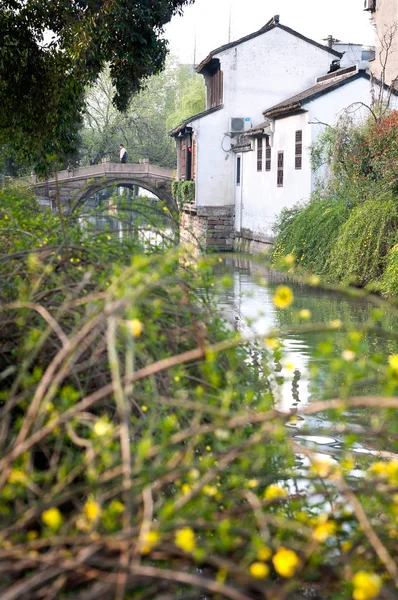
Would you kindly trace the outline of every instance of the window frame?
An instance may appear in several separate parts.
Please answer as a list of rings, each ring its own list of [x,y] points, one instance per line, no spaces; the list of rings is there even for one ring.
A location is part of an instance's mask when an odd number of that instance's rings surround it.
[[[242,162],[242,158],[239,154],[237,157],[236,164],[236,186],[241,186],[241,178]]]
[[[265,149],[266,147],[265,156],[265,170],[266,172],[270,172],[272,167],[272,154],[271,147],[269,139],[269,136],[266,136]]]
[[[295,135],[295,170],[302,170],[303,156],[303,131],[301,130],[296,130]]]
[[[277,187],[283,187],[284,185],[284,151],[278,151],[277,158]]]
[[[257,138],[257,172],[262,172],[263,170],[263,138]]]

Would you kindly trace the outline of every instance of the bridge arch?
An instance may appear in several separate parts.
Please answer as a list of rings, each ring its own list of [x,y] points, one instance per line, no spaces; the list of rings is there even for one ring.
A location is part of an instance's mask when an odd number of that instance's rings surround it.
[[[113,186],[118,187],[118,186],[131,189],[133,186],[137,186],[149,192],[158,198],[160,202],[163,201],[170,212],[173,214],[178,211],[178,206],[176,202],[173,198],[171,192],[163,186],[156,186],[142,181],[142,179],[124,178],[117,178],[117,180],[110,180],[98,182],[86,186],[84,190],[76,193],[69,205],[68,212],[70,214],[85,204],[86,201],[94,195],[102,190]]]
[[[113,185],[128,187],[136,185],[152,193],[161,200],[165,201],[167,207],[172,214],[178,213],[178,206],[172,195],[172,183],[174,179],[174,173],[171,169],[155,166],[145,161],[139,164],[128,163],[124,164],[106,162],[69,171],[67,170],[58,172],[56,177],[42,181],[33,176],[27,181],[31,186],[36,196],[42,201],[52,206],[58,193],[63,206],[69,214],[81,205],[96,192]]]

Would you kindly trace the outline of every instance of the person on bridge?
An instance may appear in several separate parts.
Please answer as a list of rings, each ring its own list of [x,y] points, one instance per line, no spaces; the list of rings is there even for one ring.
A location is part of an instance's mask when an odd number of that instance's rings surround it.
[[[127,152],[123,144],[120,144],[120,163],[121,163],[125,164],[127,160]]]

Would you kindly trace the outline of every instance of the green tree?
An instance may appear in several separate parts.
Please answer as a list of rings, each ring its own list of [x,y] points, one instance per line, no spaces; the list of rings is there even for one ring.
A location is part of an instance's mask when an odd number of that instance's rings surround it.
[[[144,89],[138,94],[134,95],[125,113],[120,113],[112,103],[114,91],[109,71],[105,71],[100,77],[97,83],[89,92],[87,97],[81,148],[81,161],[86,164],[95,164],[105,157],[117,158],[119,144],[123,143],[128,151],[129,161],[136,162],[143,158],[148,158],[151,163],[171,168],[175,167],[176,158],[174,144],[167,132],[173,125],[176,119],[181,119],[204,109],[204,86],[203,79],[194,73],[190,66],[178,64],[174,57],[167,60],[165,70],[147,80]]]
[[[167,128],[170,130],[186,119],[205,110],[206,103],[205,88],[203,77],[195,73],[189,65],[183,65],[178,75],[179,84],[175,107],[174,111],[168,116],[167,123]]]
[[[162,37],[163,26],[191,0],[159,0],[155,3],[144,0],[62,0],[55,2],[41,2],[37,0],[3,0],[0,9],[0,30],[2,42],[0,53],[0,102],[2,109],[0,116],[0,144],[11,142],[21,156],[35,162],[39,171],[48,166],[47,156],[53,154],[64,156],[73,152],[78,143],[86,87],[94,84],[105,65],[109,64],[111,80],[115,87],[113,102],[119,110],[125,110],[132,95],[140,90],[144,81],[154,73],[160,72],[163,67],[167,51],[167,41]]]

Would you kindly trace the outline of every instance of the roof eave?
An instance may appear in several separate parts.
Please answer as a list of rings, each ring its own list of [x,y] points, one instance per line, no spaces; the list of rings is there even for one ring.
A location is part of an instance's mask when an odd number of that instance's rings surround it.
[[[295,102],[290,105],[282,107],[272,110],[268,110],[263,113],[264,117],[270,119],[272,119],[292,112],[296,112],[302,109],[302,105],[301,102]]]
[[[175,137],[188,126],[188,124],[194,121],[207,116],[224,108],[223,104],[219,105],[211,108],[201,112],[186,119],[181,123],[177,126],[168,132],[169,137]]]

